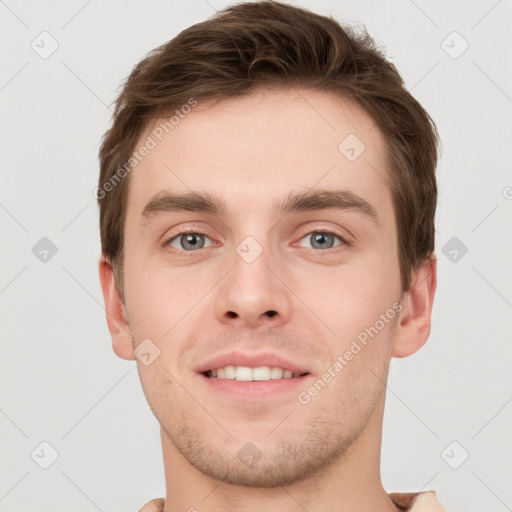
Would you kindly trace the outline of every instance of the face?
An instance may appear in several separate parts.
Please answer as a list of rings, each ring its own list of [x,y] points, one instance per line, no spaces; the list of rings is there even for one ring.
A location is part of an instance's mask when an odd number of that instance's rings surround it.
[[[141,382],[148,401],[172,447],[205,475],[243,486],[273,486],[289,484],[344,457],[350,447],[370,423],[384,399],[385,382],[399,316],[401,292],[396,225],[384,162],[384,139],[372,121],[360,108],[328,93],[301,91],[260,91],[242,99],[197,106],[158,141],[130,176],[126,223],[124,272],[126,316],[134,346],[150,347],[149,365],[137,359]],[[197,193],[185,203],[165,195],[181,196]],[[161,120],[140,137],[140,147]],[[200,194],[209,196],[210,202],[196,200]]]

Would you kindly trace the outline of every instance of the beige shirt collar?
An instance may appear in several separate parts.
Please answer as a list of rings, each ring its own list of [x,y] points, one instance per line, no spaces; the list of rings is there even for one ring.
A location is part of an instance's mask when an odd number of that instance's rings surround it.
[[[388,495],[392,501],[401,511],[410,512],[447,512],[447,510],[439,504],[435,491],[431,490],[426,492],[416,493],[392,493]],[[157,498],[152,500],[142,507],[138,512],[163,512],[165,502],[164,498]]]

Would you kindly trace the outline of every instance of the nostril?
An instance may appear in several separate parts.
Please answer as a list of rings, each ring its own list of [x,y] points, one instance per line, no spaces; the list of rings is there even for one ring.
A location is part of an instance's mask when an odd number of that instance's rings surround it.
[[[229,311],[228,314],[228,316],[232,318],[236,318],[238,316],[235,312]]]
[[[268,315],[266,316],[272,317],[276,315],[278,313],[276,312],[277,311],[271,310],[266,313]]]

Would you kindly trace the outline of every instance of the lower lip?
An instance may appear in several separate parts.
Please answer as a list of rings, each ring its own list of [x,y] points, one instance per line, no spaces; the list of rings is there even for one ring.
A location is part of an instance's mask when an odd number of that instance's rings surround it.
[[[305,390],[305,380],[311,376],[309,374],[298,377],[292,378],[272,379],[267,381],[240,381],[229,379],[209,378],[202,374],[198,375],[215,391],[229,394],[236,398],[249,399],[264,399],[278,394],[292,391],[296,391],[301,388]]]

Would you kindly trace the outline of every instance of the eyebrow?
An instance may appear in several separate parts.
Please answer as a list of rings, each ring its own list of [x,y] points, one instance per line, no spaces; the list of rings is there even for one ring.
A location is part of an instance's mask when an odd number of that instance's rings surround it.
[[[275,200],[272,205],[274,213],[284,215],[308,211],[319,211],[332,209],[337,210],[350,210],[363,214],[379,225],[379,220],[376,209],[372,205],[362,198],[349,190],[320,190],[316,189],[303,192],[289,192],[287,196],[279,200]],[[145,222],[158,214],[187,211],[196,212],[201,212],[221,216],[226,216],[228,211],[227,204],[223,198],[204,191],[195,191],[177,194],[162,191],[154,195],[144,208],[141,214]]]

